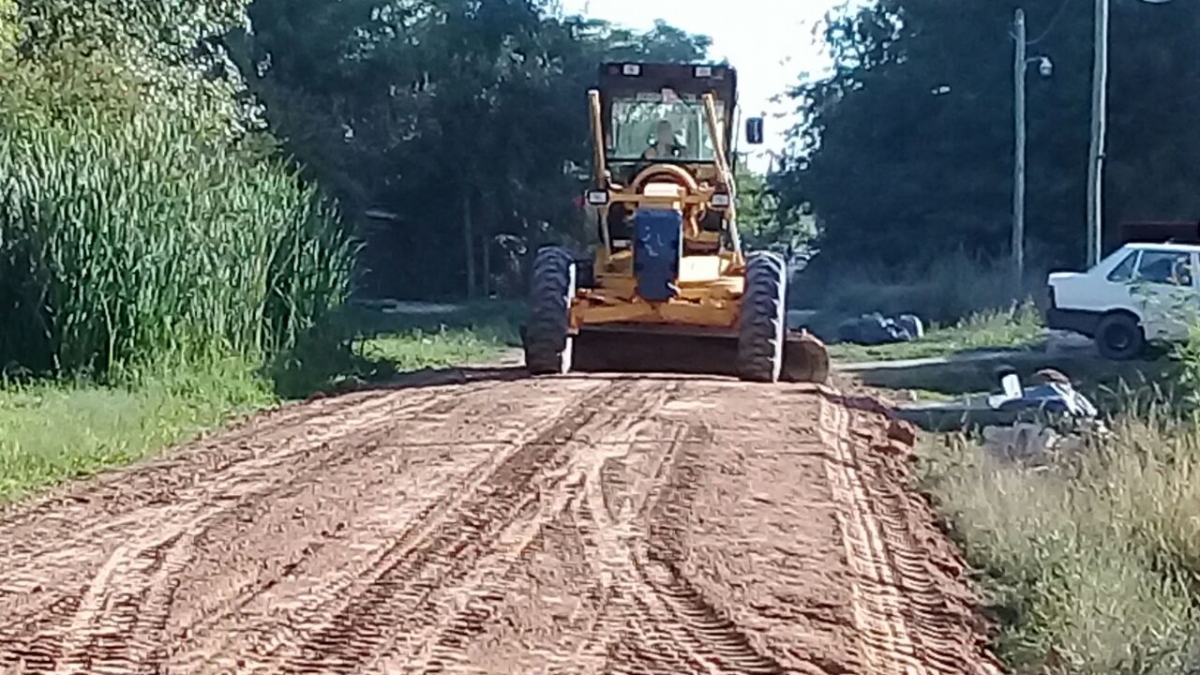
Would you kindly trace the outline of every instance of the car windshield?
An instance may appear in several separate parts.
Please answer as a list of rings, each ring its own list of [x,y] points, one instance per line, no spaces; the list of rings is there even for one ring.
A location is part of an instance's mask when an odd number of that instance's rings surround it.
[[[704,106],[699,97],[674,94],[670,89],[660,93],[640,93],[633,97],[622,97],[614,100],[612,106],[612,134],[608,157],[613,160],[638,160],[644,158],[673,159],[677,161],[714,161],[715,148],[706,119]],[[724,105],[717,100],[717,127],[724,130]]]

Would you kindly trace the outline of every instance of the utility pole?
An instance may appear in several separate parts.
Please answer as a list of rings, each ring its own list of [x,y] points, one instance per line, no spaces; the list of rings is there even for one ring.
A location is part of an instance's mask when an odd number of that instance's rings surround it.
[[[1110,16],[1110,0],[1095,0],[1094,21],[1094,53],[1091,137],[1088,168],[1088,218],[1087,229],[1088,241],[1087,260],[1089,267],[1099,262],[1102,250],[1103,200],[1103,185],[1106,145],[1108,64]],[[1174,0],[1141,0],[1143,4],[1160,5],[1169,4]]]
[[[1103,186],[1107,114],[1107,94],[1109,22],[1110,0],[1095,0],[1094,55],[1091,136],[1088,167],[1087,250],[1087,263],[1089,268],[1099,262],[1101,256],[1103,212]]]
[[[1027,33],[1024,10],[1018,8],[1015,13],[1014,26],[1015,31],[1014,92],[1015,151],[1014,162],[1012,231],[1011,249],[1013,269],[1013,280],[1014,290],[1019,296],[1022,292],[1024,280],[1025,204],[1026,180],[1026,77],[1028,61],[1027,54]]]

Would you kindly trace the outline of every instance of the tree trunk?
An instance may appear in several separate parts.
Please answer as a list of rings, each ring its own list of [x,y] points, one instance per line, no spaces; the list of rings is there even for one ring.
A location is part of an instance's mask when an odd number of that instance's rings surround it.
[[[466,284],[467,298],[473,300],[476,296],[476,269],[474,228],[472,214],[472,202],[469,189],[465,189],[463,195],[462,210],[466,265],[467,277]]]
[[[490,243],[490,237],[486,234],[481,237],[482,267],[483,276],[482,280],[483,288],[483,298],[490,298],[492,294],[491,248]]]

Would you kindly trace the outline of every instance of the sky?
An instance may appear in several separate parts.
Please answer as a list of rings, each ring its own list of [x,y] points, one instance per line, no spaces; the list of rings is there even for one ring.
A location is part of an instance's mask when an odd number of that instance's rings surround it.
[[[784,132],[796,122],[789,100],[774,103],[770,100],[801,81],[802,72],[818,78],[830,65],[826,47],[820,36],[821,21],[827,11],[840,4],[842,0],[733,0],[729,2],[714,0],[559,0],[565,14],[578,13],[636,29],[651,29],[655,19],[662,19],[681,30],[708,35],[714,41],[709,53],[715,62],[725,58],[738,70],[739,98],[743,117],[765,114],[765,143],[750,158],[752,169],[765,170],[769,163],[767,152],[782,150]],[[744,152],[754,147],[743,144],[738,147]]]

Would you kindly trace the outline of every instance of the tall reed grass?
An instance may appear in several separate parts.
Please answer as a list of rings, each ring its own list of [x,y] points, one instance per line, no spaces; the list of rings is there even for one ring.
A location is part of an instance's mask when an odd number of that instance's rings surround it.
[[[347,295],[353,247],[331,206],[282,163],[248,155],[167,106],[139,104],[136,83],[90,71],[66,81],[39,81],[35,75],[0,77],[0,151],[0,365],[45,374],[87,373],[102,377],[164,361],[195,362],[232,354],[262,360],[289,348]]]

